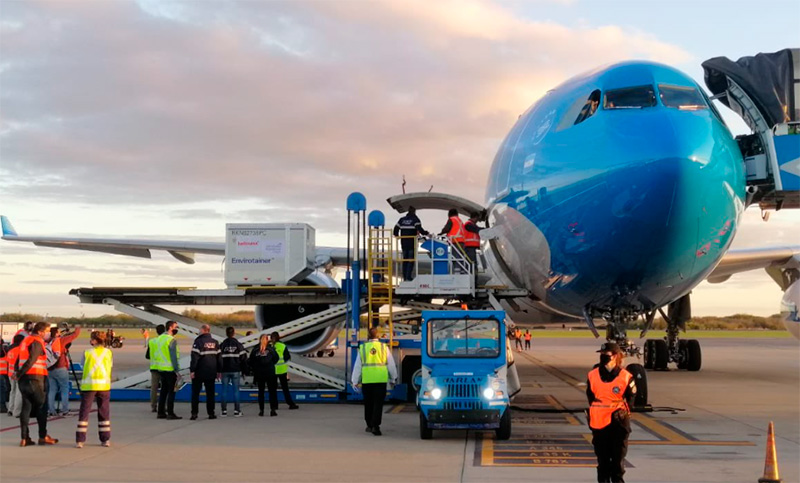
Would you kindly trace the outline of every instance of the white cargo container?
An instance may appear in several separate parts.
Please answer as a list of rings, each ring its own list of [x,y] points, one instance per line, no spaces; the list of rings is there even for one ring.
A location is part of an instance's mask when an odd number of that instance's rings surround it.
[[[300,282],[314,270],[315,252],[315,229],[307,224],[287,223],[285,224],[226,224],[225,284],[229,287],[263,285],[286,285]]]

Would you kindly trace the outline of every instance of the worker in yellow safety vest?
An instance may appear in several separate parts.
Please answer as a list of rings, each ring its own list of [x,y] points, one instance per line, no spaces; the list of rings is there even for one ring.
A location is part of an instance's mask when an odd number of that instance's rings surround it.
[[[150,338],[149,332],[142,328],[145,341],[146,351],[145,356],[150,362],[151,383],[150,390],[150,398],[151,412],[157,413],[158,395],[158,391],[160,384],[160,372],[157,367],[157,362],[155,356],[157,348],[157,343],[158,337]],[[166,329],[163,323],[156,326],[156,332],[158,336],[164,333]]]
[[[103,447],[109,447],[111,434],[110,409],[110,395],[113,358],[111,350],[105,347],[106,333],[95,331],[90,335],[90,344],[92,348],[86,350],[84,354],[82,379],[80,384],[81,400],[76,435],[76,447],[81,449],[86,441],[88,429],[88,423],[93,401],[97,402],[98,426],[99,438]]]
[[[274,349],[278,356],[278,360],[275,364],[275,376],[277,380],[275,385],[280,382],[285,401],[288,405],[290,410],[300,409],[293,401],[291,394],[288,387],[288,363],[291,357],[286,345],[280,341],[280,336],[278,332],[272,332],[270,338]]]
[[[378,436],[382,435],[380,425],[382,421],[383,405],[389,384],[395,384],[397,380],[397,371],[390,347],[378,340],[378,329],[374,327],[369,330],[369,340],[361,344],[353,368],[351,382],[354,389],[363,393],[364,405],[364,417],[366,424],[366,431]]]
[[[151,369],[159,370],[161,387],[157,409],[159,419],[177,420],[182,418],[174,413],[175,388],[178,379],[179,365],[179,353],[175,336],[178,331],[177,323],[169,320],[165,325],[165,332],[156,338],[154,345],[155,351],[150,353],[151,363]]]
[[[597,471],[598,482],[619,482],[624,483],[623,476],[625,472],[624,459],[627,453],[628,437],[630,433],[630,409],[636,394],[636,385],[632,374],[622,367],[624,353],[615,342],[607,342],[599,349],[600,361],[588,374],[586,394],[590,405],[589,412],[589,424],[593,434],[592,443],[598,460]]]

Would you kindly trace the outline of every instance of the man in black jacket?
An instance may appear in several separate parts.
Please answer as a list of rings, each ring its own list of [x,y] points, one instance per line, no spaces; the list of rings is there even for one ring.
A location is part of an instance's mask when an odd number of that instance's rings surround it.
[[[238,417],[242,416],[240,405],[240,393],[239,389],[240,381],[240,374],[245,368],[248,356],[244,346],[235,337],[235,329],[227,326],[226,333],[227,338],[220,344],[222,366],[221,373],[221,416],[227,416],[228,386],[232,386],[233,391],[234,409],[234,417]]]
[[[422,228],[421,222],[415,213],[415,208],[410,206],[406,215],[399,219],[393,230],[393,236],[401,236],[401,244],[403,263],[402,269],[404,281],[409,281],[413,279],[413,273],[415,253],[415,247],[417,242],[416,237],[419,235],[428,235],[429,233]]]
[[[207,412],[209,419],[216,419],[215,410],[215,379],[219,379],[222,365],[219,343],[210,335],[210,325],[204,324],[201,328],[201,335],[196,338],[193,344],[191,356],[190,371],[192,382],[191,420],[196,420],[198,415],[200,391],[205,385]]]

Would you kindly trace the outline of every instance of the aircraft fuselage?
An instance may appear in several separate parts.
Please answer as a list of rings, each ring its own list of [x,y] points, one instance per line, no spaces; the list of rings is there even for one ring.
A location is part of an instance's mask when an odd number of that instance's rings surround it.
[[[729,248],[744,209],[745,177],[741,153],[733,136],[698,85],[686,75],[668,66],[647,62],[627,62],[578,76],[549,92],[521,116],[500,147],[490,171],[486,196],[490,222],[500,232],[489,248],[494,271],[505,271],[510,278],[529,289],[541,309],[579,317],[586,310],[595,314],[611,311],[647,312],[684,296],[706,277]]]

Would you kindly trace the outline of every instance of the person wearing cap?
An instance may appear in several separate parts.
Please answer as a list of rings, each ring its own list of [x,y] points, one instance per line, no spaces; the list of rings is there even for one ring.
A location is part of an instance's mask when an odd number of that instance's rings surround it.
[[[413,279],[413,272],[415,257],[415,250],[418,235],[426,236],[430,234],[422,227],[420,219],[417,217],[415,207],[410,206],[406,215],[399,219],[393,230],[393,236],[400,237],[403,263],[402,264],[403,281],[409,281]]]
[[[624,483],[623,476],[625,472],[624,459],[627,453],[628,437],[631,431],[630,424],[630,409],[636,394],[635,381],[631,373],[622,367],[624,354],[617,343],[607,342],[599,349],[600,360],[588,374],[586,394],[590,405],[588,412],[589,423],[593,436],[592,442],[598,462],[597,469],[597,481],[601,483]]]

